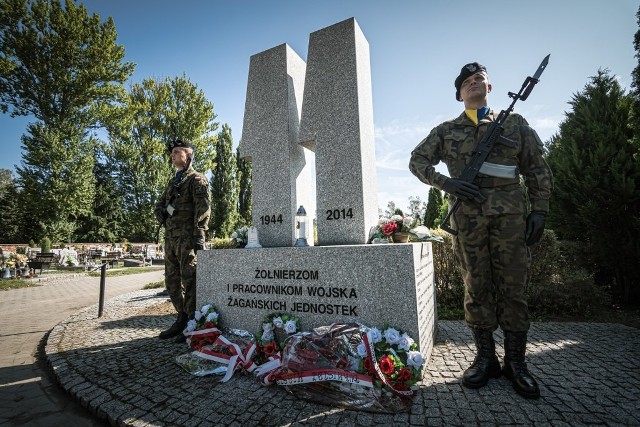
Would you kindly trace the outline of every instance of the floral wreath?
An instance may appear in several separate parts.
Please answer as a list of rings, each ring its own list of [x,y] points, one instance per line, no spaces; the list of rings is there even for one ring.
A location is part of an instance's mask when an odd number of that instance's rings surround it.
[[[221,333],[219,329],[217,328],[219,320],[219,315],[215,307],[210,304],[205,304],[200,310],[196,310],[194,314],[194,318],[188,321],[187,325],[183,332],[183,333],[187,338],[187,344],[193,349],[198,350],[207,345],[213,344]]]
[[[422,367],[425,361],[418,349],[418,345],[409,335],[391,327],[386,327],[382,333],[379,329],[374,327],[369,329],[366,335],[366,339],[358,345],[357,352],[360,357],[359,372],[370,375],[374,378],[374,386],[400,395],[410,397],[415,391],[415,384],[421,380],[422,374]]]
[[[288,336],[295,334],[299,328],[299,322],[297,318],[293,316],[277,312],[265,317],[262,326],[262,331],[256,335],[257,349],[257,363],[265,362],[271,357],[277,356],[284,347],[284,342]]]

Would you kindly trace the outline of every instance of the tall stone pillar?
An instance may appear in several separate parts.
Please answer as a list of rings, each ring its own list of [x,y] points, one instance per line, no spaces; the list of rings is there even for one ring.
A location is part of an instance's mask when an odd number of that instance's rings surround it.
[[[310,34],[307,62],[307,68],[299,139],[302,145],[316,153],[316,188],[318,245],[364,244],[367,240],[369,229],[377,223],[378,213],[372,94],[370,68],[369,45],[354,17],[315,32]]]

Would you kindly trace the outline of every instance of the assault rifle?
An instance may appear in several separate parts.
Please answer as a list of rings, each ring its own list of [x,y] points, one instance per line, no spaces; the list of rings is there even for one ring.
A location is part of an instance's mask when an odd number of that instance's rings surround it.
[[[519,100],[525,101],[535,86],[539,81],[539,77],[547,66],[550,55],[546,55],[533,77],[527,77],[518,93],[508,92],[508,96],[513,99],[510,105],[506,110],[502,110],[494,122],[492,122],[473,152],[471,160],[465,167],[461,175],[458,179],[471,183],[475,180],[483,164],[496,143],[500,143],[509,146],[514,146],[515,142],[508,139],[502,136],[503,126],[508,116],[513,110],[515,103]],[[454,235],[458,235],[458,231],[447,225],[450,219],[459,207],[462,201],[458,198],[440,225],[440,228]],[[481,195],[473,199],[479,203],[483,203],[487,198]]]

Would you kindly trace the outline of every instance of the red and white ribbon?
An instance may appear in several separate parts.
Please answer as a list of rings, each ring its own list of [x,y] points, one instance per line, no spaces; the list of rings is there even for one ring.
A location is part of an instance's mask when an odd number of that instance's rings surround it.
[[[193,354],[203,358],[227,365],[227,371],[225,375],[220,381],[225,382],[229,380],[238,368],[243,368],[250,372],[256,369],[256,366],[251,359],[256,348],[255,343],[250,343],[243,352],[238,345],[230,341],[225,337],[220,334],[213,345],[226,347],[232,354],[226,354],[217,352],[204,348],[194,351]]]
[[[369,388],[373,387],[373,381],[371,377],[366,375],[339,369],[316,369],[300,372],[282,374],[278,375],[276,381],[278,385],[294,385],[311,383],[316,382],[331,381],[335,381],[364,386]]]

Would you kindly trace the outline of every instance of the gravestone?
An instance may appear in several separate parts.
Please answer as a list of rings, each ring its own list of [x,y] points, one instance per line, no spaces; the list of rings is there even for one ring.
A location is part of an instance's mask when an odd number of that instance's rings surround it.
[[[378,203],[376,183],[374,129],[369,50],[369,45],[355,19],[352,18],[310,34],[299,139],[302,145],[314,151],[316,158],[316,177],[318,245],[363,244],[367,242],[370,228],[376,225],[378,218]]]
[[[291,246],[295,243],[295,213],[299,205],[303,205],[308,209],[315,209],[312,175],[314,154],[298,145],[299,121],[306,63],[288,46],[284,44],[252,56],[250,61],[242,139],[239,145],[241,157],[250,160],[252,165],[252,213],[253,225],[257,228],[261,246],[268,247]]]

